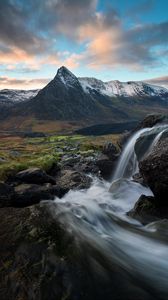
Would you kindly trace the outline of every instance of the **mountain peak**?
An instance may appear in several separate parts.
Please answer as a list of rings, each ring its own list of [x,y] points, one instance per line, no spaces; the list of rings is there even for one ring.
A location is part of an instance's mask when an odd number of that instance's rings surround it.
[[[71,86],[76,82],[78,81],[78,78],[68,69],[64,66],[63,66],[59,68],[56,75],[54,79],[58,79],[61,80],[62,83],[66,86]]]

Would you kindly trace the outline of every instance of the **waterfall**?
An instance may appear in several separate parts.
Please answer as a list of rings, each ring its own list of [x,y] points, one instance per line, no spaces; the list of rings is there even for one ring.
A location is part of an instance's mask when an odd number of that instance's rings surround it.
[[[135,172],[137,168],[137,162],[136,155],[134,149],[135,144],[137,140],[141,135],[142,134],[147,131],[151,129],[142,129],[135,133],[129,140],[122,154],[115,172],[112,181],[113,181],[123,177],[126,178],[132,177],[132,176]],[[129,167],[129,163],[131,163],[131,174],[128,169]]]
[[[137,132],[130,138],[125,147],[122,154],[117,166],[116,170],[113,176],[112,181],[114,181],[120,178],[132,178],[133,175],[137,172],[138,172],[138,164],[134,148],[135,144],[139,137],[145,133],[156,133],[156,135],[151,143],[151,144],[147,150],[146,148],[146,152],[145,155],[149,154],[150,152],[157,143],[162,135],[166,130],[168,127],[167,125],[163,125],[161,126],[157,126],[152,128],[148,128],[142,129]]]
[[[135,203],[142,194],[148,195],[152,195],[150,189],[132,181],[132,176],[137,170],[137,160],[135,154],[134,147],[137,140],[142,134],[151,134],[155,133],[153,140],[146,152],[147,153],[154,147],[167,127],[163,126],[158,127],[142,129],[134,134],[128,142],[122,154],[115,173],[111,187],[108,182],[102,181],[97,178],[93,178],[93,185],[87,190],[82,190],[70,191],[61,199],[56,198],[54,202],[51,206],[51,211],[53,215],[62,225],[66,231],[70,231],[77,239],[79,244],[86,245],[82,248],[84,257],[89,257],[90,260],[96,262],[96,266],[100,265],[104,273],[104,278],[108,278],[109,284],[107,290],[110,290],[112,294],[106,296],[106,290],[103,290],[107,300],[113,299],[115,300],[119,299],[132,300],[136,299],[143,300],[168,300],[168,286],[167,282],[168,274],[168,252],[167,237],[162,235],[158,236],[156,231],[147,226],[145,227],[137,221],[128,217],[126,213],[133,207]],[[104,298],[92,295],[89,299],[102,299]],[[101,289],[97,285],[98,295],[102,293]],[[93,272],[97,272],[100,268],[93,268]]]

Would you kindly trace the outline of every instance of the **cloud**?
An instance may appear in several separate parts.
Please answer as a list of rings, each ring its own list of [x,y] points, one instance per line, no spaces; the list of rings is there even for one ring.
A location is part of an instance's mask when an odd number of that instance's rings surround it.
[[[63,63],[72,68],[73,68],[79,64],[74,61],[73,53],[65,58],[63,53],[58,54],[57,43],[58,36],[64,36],[65,38],[77,40],[78,36],[77,32],[79,27],[90,19],[95,12],[97,4],[97,0],[70,0],[72,1],[64,0],[0,0],[0,18],[1,22],[0,31],[0,64],[2,69],[5,64],[9,71],[8,65],[12,68],[18,71],[23,72],[23,70],[35,70],[34,65],[38,70],[44,64],[53,64],[58,66]]]
[[[125,29],[120,19],[115,15],[113,15],[113,25],[109,25],[106,18],[103,14],[99,14],[92,22],[81,27],[80,32],[80,40],[88,38],[87,46],[82,58],[84,60],[85,64],[88,63],[90,67],[96,68],[109,67],[119,68],[123,67],[134,70],[141,71],[148,67],[155,67],[160,64],[160,56],[158,56],[158,49],[166,51],[167,47],[168,37],[166,33],[168,30],[168,22],[164,22],[159,24],[152,24],[138,25],[131,28]]]
[[[24,5],[25,6],[21,5],[21,1],[1,0],[0,3],[0,18],[1,22],[0,31],[0,41],[5,45],[21,49],[26,52],[32,54],[36,53],[37,54],[42,53],[46,50],[48,43],[44,37],[40,36],[39,32],[33,30],[30,25],[33,20],[34,14],[31,10],[32,17],[27,9],[26,2],[23,1]]]
[[[155,4],[155,0],[146,0],[134,6],[127,14],[126,19],[130,18],[129,27],[124,24],[123,19],[118,12],[109,6],[101,12],[97,10],[99,0],[28,0],[0,0],[0,18],[1,22],[0,31],[0,61],[1,69],[11,70],[24,73],[39,70],[44,65],[50,65],[59,66],[63,64],[72,69],[81,66],[86,65],[91,68],[126,68],[132,70],[141,71],[149,67],[155,67],[162,63],[161,59],[162,55],[158,55],[158,51],[165,53],[167,52],[168,34],[168,22],[158,23],[132,24],[133,16],[139,12],[144,13],[149,11]],[[73,42],[73,54],[59,49],[59,39],[65,40],[67,45],[67,40]],[[74,49],[76,46],[76,54]]]
[[[47,78],[31,79],[20,79],[4,76],[0,76],[0,89],[10,88],[19,89],[37,89],[42,88],[52,79]]]
[[[145,82],[153,84],[160,86],[162,86],[168,88],[168,76],[163,76],[161,77],[149,79],[144,80]]]

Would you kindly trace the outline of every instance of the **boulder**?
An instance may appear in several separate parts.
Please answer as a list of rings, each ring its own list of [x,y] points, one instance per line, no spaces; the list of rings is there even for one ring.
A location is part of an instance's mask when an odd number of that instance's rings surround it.
[[[90,177],[84,174],[83,173],[68,169],[64,169],[66,170],[62,170],[57,178],[57,184],[60,188],[69,190],[72,189],[85,189],[90,187],[92,180]]]
[[[68,189],[59,186],[48,184],[46,184],[42,186],[35,184],[21,184],[16,186],[15,188],[6,184],[2,183],[0,183],[0,207],[24,207],[33,205],[38,203],[43,200],[53,200],[56,196],[59,198],[63,197],[68,191]]]
[[[143,133],[137,140],[134,147],[138,162],[139,161],[143,159],[143,158],[149,154],[153,147],[157,144],[158,140],[160,141],[165,138],[168,137],[168,130],[165,128],[161,129],[156,127],[154,130],[147,132]]]
[[[14,196],[14,188],[8,185],[9,184],[1,183],[0,181],[0,207],[6,207],[10,206],[10,204]]]
[[[159,206],[161,206],[166,205],[168,208],[168,202],[167,198],[168,192],[168,138],[164,138],[166,139],[161,139],[146,158],[139,163],[139,166],[140,172],[145,182],[151,189],[154,195]]]
[[[39,168],[30,168],[25,170],[24,170],[16,174],[13,180],[16,181],[27,183],[38,184],[50,183],[54,185],[55,183],[55,179],[51,176],[50,176],[43,170]]]
[[[11,206],[18,207],[24,207],[33,205],[38,203],[43,200],[53,200],[55,197],[56,196],[60,198],[63,197],[68,190],[65,189],[60,187],[51,185],[49,184],[42,186],[41,186],[34,184],[22,184],[15,187],[15,195],[11,204]]]
[[[112,173],[116,167],[117,159],[113,160],[109,159],[109,157],[107,155],[103,154],[101,154],[98,158],[96,162],[96,166],[99,168],[100,174],[105,180],[109,180],[111,178],[112,174]]]
[[[116,167],[116,164],[120,154],[120,150],[114,144],[110,142],[109,142],[105,144],[102,150],[102,152],[98,157],[96,161],[96,165],[98,168],[103,179],[107,180],[111,179],[112,173]]]
[[[146,118],[143,119],[138,125],[135,129],[134,131],[135,131],[145,128],[150,128],[154,126],[159,123],[162,123],[163,124],[168,121],[168,117],[166,115],[160,114],[149,114],[151,115],[147,115]]]
[[[143,224],[147,224],[154,221],[165,218],[168,218],[168,207],[163,207],[165,206],[159,207],[158,207],[156,199],[152,196],[149,196],[141,195],[139,199],[135,204],[134,208],[127,213],[127,215],[138,220],[139,221]]]

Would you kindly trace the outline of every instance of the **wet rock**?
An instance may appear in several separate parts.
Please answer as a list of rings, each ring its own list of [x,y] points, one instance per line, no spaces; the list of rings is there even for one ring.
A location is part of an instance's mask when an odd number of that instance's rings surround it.
[[[104,145],[102,152],[98,157],[96,160],[96,165],[98,168],[103,179],[108,180],[111,178],[113,172],[116,167],[117,161],[119,157],[120,153],[120,149],[116,147],[113,143],[109,142]]]
[[[142,223],[145,224],[147,224],[154,221],[165,218],[168,218],[168,208],[164,207],[158,207],[156,201],[156,200],[154,197],[150,196],[141,195],[139,199],[135,204],[134,208],[126,214],[129,216],[136,219]]]
[[[29,168],[29,169],[21,171],[22,172],[17,173],[13,179],[15,182],[15,180],[21,182],[27,183],[40,184],[48,183],[55,184],[55,179],[53,177],[48,175],[45,171],[39,168]]]
[[[165,138],[158,142],[151,152],[144,160],[139,163],[140,172],[145,182],[151,189],[154,195],[159,206],[164,206],[165,204],[168,208],[168,202],[167,198],[168,192],[168,138]]]
[[[4,183],[1,183],[0,181],[0,207],[6,207],[10,206],[12,200],[14,196],[14,188]]]
[[[147,226],[146,224],[146,228],[151,230],[152,231],[157,231],[159,233],[168,235],[168,219],[164,219],[150,223]]]
[[[138,162],[142,159],[143,159],[144,156],[150,148],[150,146],[151,146],[154,139],[156,135],[156,133],[151,134],[151,133],[146,132],[140,136],[137,140],[135,144],[134,148]]]
[[[133,175],[133,181],[138,183],[142,185],[146,185],[145,184],[144,180],[141,174],[139,173],[137,173]]]
[[[96,162],[96,166],[99,168],[100,174],[102,177],[103,178],[106,180],[110,179],[112,175],[112,173],[116,167],[117,159],[115,160],[111,160],[107,155],[103,154],[101,154],[98,158]]]
[[[33,205],[38,203],[43,200],[52,200],[57,196],[58,198],[62,198],[68,191],[68,189],[61,187],[48,184],[41,186],[33,184],[22,184],[15,187],[15,195],[12,202],[11,201],[11,206],[18,207],[24,207]]]
[[[90,177],[80,172],[74,171],[75,170],[64,169],[66,170],[62,170],[57,178],[57,185],[61,188],[70,190],[71,189],[85,189],[90,187],[92,180]]]
[[[135,144],[135,147],[134,147],[137,158],[138,161],[142,160],[144,157],[148,155],[157,142],[156,138],[160,132],[161,134],[159,137],[159,141],[168,137],[168,130],[164,129],[164,132],[161,133],[161,129],[157,128],[151,134],[150,130],[149,132],[146,132],[139,137]]]

